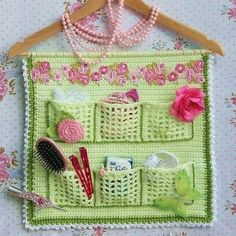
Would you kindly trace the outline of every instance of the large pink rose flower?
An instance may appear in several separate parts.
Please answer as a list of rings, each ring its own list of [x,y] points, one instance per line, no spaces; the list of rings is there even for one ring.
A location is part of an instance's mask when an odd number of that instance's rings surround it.
[[[79,141],[84,138],[84,129],[81,123],[81,122],[69,119],[66,119],[62,121],[58,124],[57,131],[59,138],[68,143],[74,143]]]
[[[177,118],[179,120],[183,122],[190,122],[194,121],[196,117],[204,111],[204,99],[205,95],[203,91],[199,88],[191,88],[187,86],[184,86],[177,90],[176,95],[175,101],[173,103],[171,107],[171,114]]]

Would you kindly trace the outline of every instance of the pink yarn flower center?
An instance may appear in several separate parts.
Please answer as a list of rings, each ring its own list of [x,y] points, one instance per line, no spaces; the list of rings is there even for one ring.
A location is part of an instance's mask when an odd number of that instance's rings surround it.
[[[79,141],[84,138],[85,133],[84,130],[84,129],[80,121],[73,120],[69,119],[62,120],[59,124],[57,128],[57,132],[60,139],[68,143],[74,143]]]

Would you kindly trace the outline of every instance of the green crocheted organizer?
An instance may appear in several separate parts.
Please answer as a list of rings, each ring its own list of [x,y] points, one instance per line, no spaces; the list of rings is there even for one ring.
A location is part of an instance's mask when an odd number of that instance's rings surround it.
[[[213,187],[212,146],[210,110],[210,96],[209,85],[211,81],[211,71],[212,59],[207,51],[195,50],[188,51],[172,51],[153,53],[144,52],[140,53],[112,53],[99,65],[92,66],[78,63],[78,59],[70,54],[61,53],[53,54],[44,53],[32,54],[23,62],[26,96],[25,166],[25,190],[38,193],[50,199],[57,205],[67,210],[63,212],[53,208],[44,208],[39,211],[33,203],[28,201],[24,203],[24,219],[26,226],[31,229],[45,228],[89,227],[94,225],[117,226],[189,225],[193,226],[210,225],[214,219],[213,198]],[[89,201],[72,167],[61,175],[49,174],[40,164],[34,154],[34,147],[37,139],[43,136],[47,136],[54,140],[67,156],[78,155],[78,147],[85,146],[88,152],[92,173],[94,189],[94,195]],[[182,122],[170,115],[170,107],[176,96],[176,91],[185,85],[202,89],[205,94],[205,111],[192,122]],[[163,210],[153,205],[155,199],[161,197],[174,198],[179,194],[176,177],[180,172],[188,176],[191,188],[200,192],[200,197],[185,204],[186,217],[179,215],[173,209]],[[58,135],[57,125],[63,119],[73,119],[81,123],[85,133],[81,141],[77,143],[66,143]],[[132,157],[134,165],[132,170],[118,171],[107,171],[103,177],[99,171],[107,156],[124,157]],[[174,154],[178,159],[173,166],[150,168],[144,167],[144,163],[151,154],[159,152],[163,150]],[[115,92],[124,92],[136,88],[140,97],[139,102],[124,104],[109,104],[104,102],[104,98]],[[196,63],[204,64],[203,72],[196,69]],[[87,59],[95,58],[96,54],[84,54]],[[80,71],[78,77],[73,77],[73,70]]]

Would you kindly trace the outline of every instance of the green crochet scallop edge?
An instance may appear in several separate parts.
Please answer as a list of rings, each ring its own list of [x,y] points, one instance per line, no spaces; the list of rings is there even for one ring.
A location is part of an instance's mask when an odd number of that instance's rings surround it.
[[[205,98],[205,113],[203,114],[204,118],[204,127],[203,129],[205,145],[204,147],[205,151],[206,165],[207,170],[205,174],[207,181],[207,193],[206,197],[207,205],[207,217],[189,217],[186,219],[179,217],[175,216],[169,217],[140,217],[142,218],[131,217],[127,219],[123,219],[113,218],[112,220],[106,219],[79,219],[79,223],[77,218],[72,218],[56,219],[58,218],[39,220],[34,220],[33,217],[35,207],[32,202],[27,201],[26,205],[27,209],[27,222],[32,226],[48,225],[85,224],[85,225],[92,224],[135,224],[142,223],[140,224],[159,223],[211,223],[213,219],[213,211],[212,207],[213,197],[213,188],[212,184],[213,178],[213,172],[211,162],[211,147],[210,134],[211,136],[210,117],[209,113],[210,111],[210,104],[208,90],[209,89],[208,80],[205,80],[203,87],[204,91],[207,95]],[[27,58],[27,66],[29,91],[29,102],[30,106],[29,115],[28,145],[28,159],[26,169],[28,177],[26,181],[28,191],[32,191],[33,182],[33,178],[31,174],[33,166],[33,146],[34,140],[33,136],[34,116],[34,105],[35,101],[34,92],[34,88],[32,80],[30,78],[30,73],[32,66],[32,56]],[[205,64],[204,73],[205,78],[208,78],[208,67],[209,55],[204,54],[202,58]]]

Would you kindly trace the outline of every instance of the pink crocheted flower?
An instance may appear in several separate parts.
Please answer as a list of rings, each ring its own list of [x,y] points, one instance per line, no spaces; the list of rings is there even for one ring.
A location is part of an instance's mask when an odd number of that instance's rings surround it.
[[[94,72],[91,76],[92,81],[99,82],[102,78],[100,73],[98,72]]]
[[[154,71],[152,69],[148,68],[147,68],[143,71],[145,80],[150,84],[151,84],[154,79]]]
[[[128,67],[127,64],[123,63],[120,63],[117,68],[117,74],[119,75],[123,75],[128,71]]]
[[[188,86],[184,86],[177,90],[176,95],[175,101],[173,103],[170,110],[171,114],[177,118],[179,120],[183,122],[192,122],[198,115],[204,111],[204,99],[205,95],[203,91],[199,88],[189,88]]]
[[[89,76],[86,74],[79,74],[79,82],[80,80],[81,84],[86,85],[89,83]]]
[[[194,74],[195,74],[193,69],[191,68],[186,68],[184,72],[184,76],[187,81],[189,82],[193,80],[194,78]]]
[[[76,82],[78,79],[79,74],[77,70],[73,68],[71,68],[68,73],[69,79],[71,82]]]
[[[179,73],[183,73],[185,70],[185,65],[183,64],[177,64],[175,68],[175,71]]]
[[[69,119],[66,119],[62,121],[58,124],[57,131],[59,138],[68,143],[74,143],[79,141],[84,138],[84,129],[81,123],[81,122]]]
[[[196,73],[203,72],[204,67],[204,63],[203,60],[199,60],[197,61],[193,64],[192,68]]]
[[[171,73],[167,75],[168,80],[171,81],[177,81],[179,76],[178,75],[176,72],[171,72]]]
[[[99,71],[101,74],[107,74],[109,70],[108,66],[100,66]]]
[[[81,63],[79,68],[78,71],[78,72],[82,74],[86,74],[88,72],[89,68],[89,64],[87,63]]]
[[[126,82],[126,77],[123,75],[119,75],[118,77],[118,81],[119,85],[124,86],[125,85],[127,81]]]
[[[39,78],[40,72],[38,68],[33,68],[31,72],[31,78],[34,82]]]
[[[165,64],[164,63],[160,63],[159,65],[158,63],[154,69],[155,73],[158,74],[163,74],[164,73],[166,68],[165,69]]]
[[[49,62],[45,61],[44,61],[40,63],[38,68],[40,72],[40,73],[44,74],[49,72],[50,68],[50,66]]]

